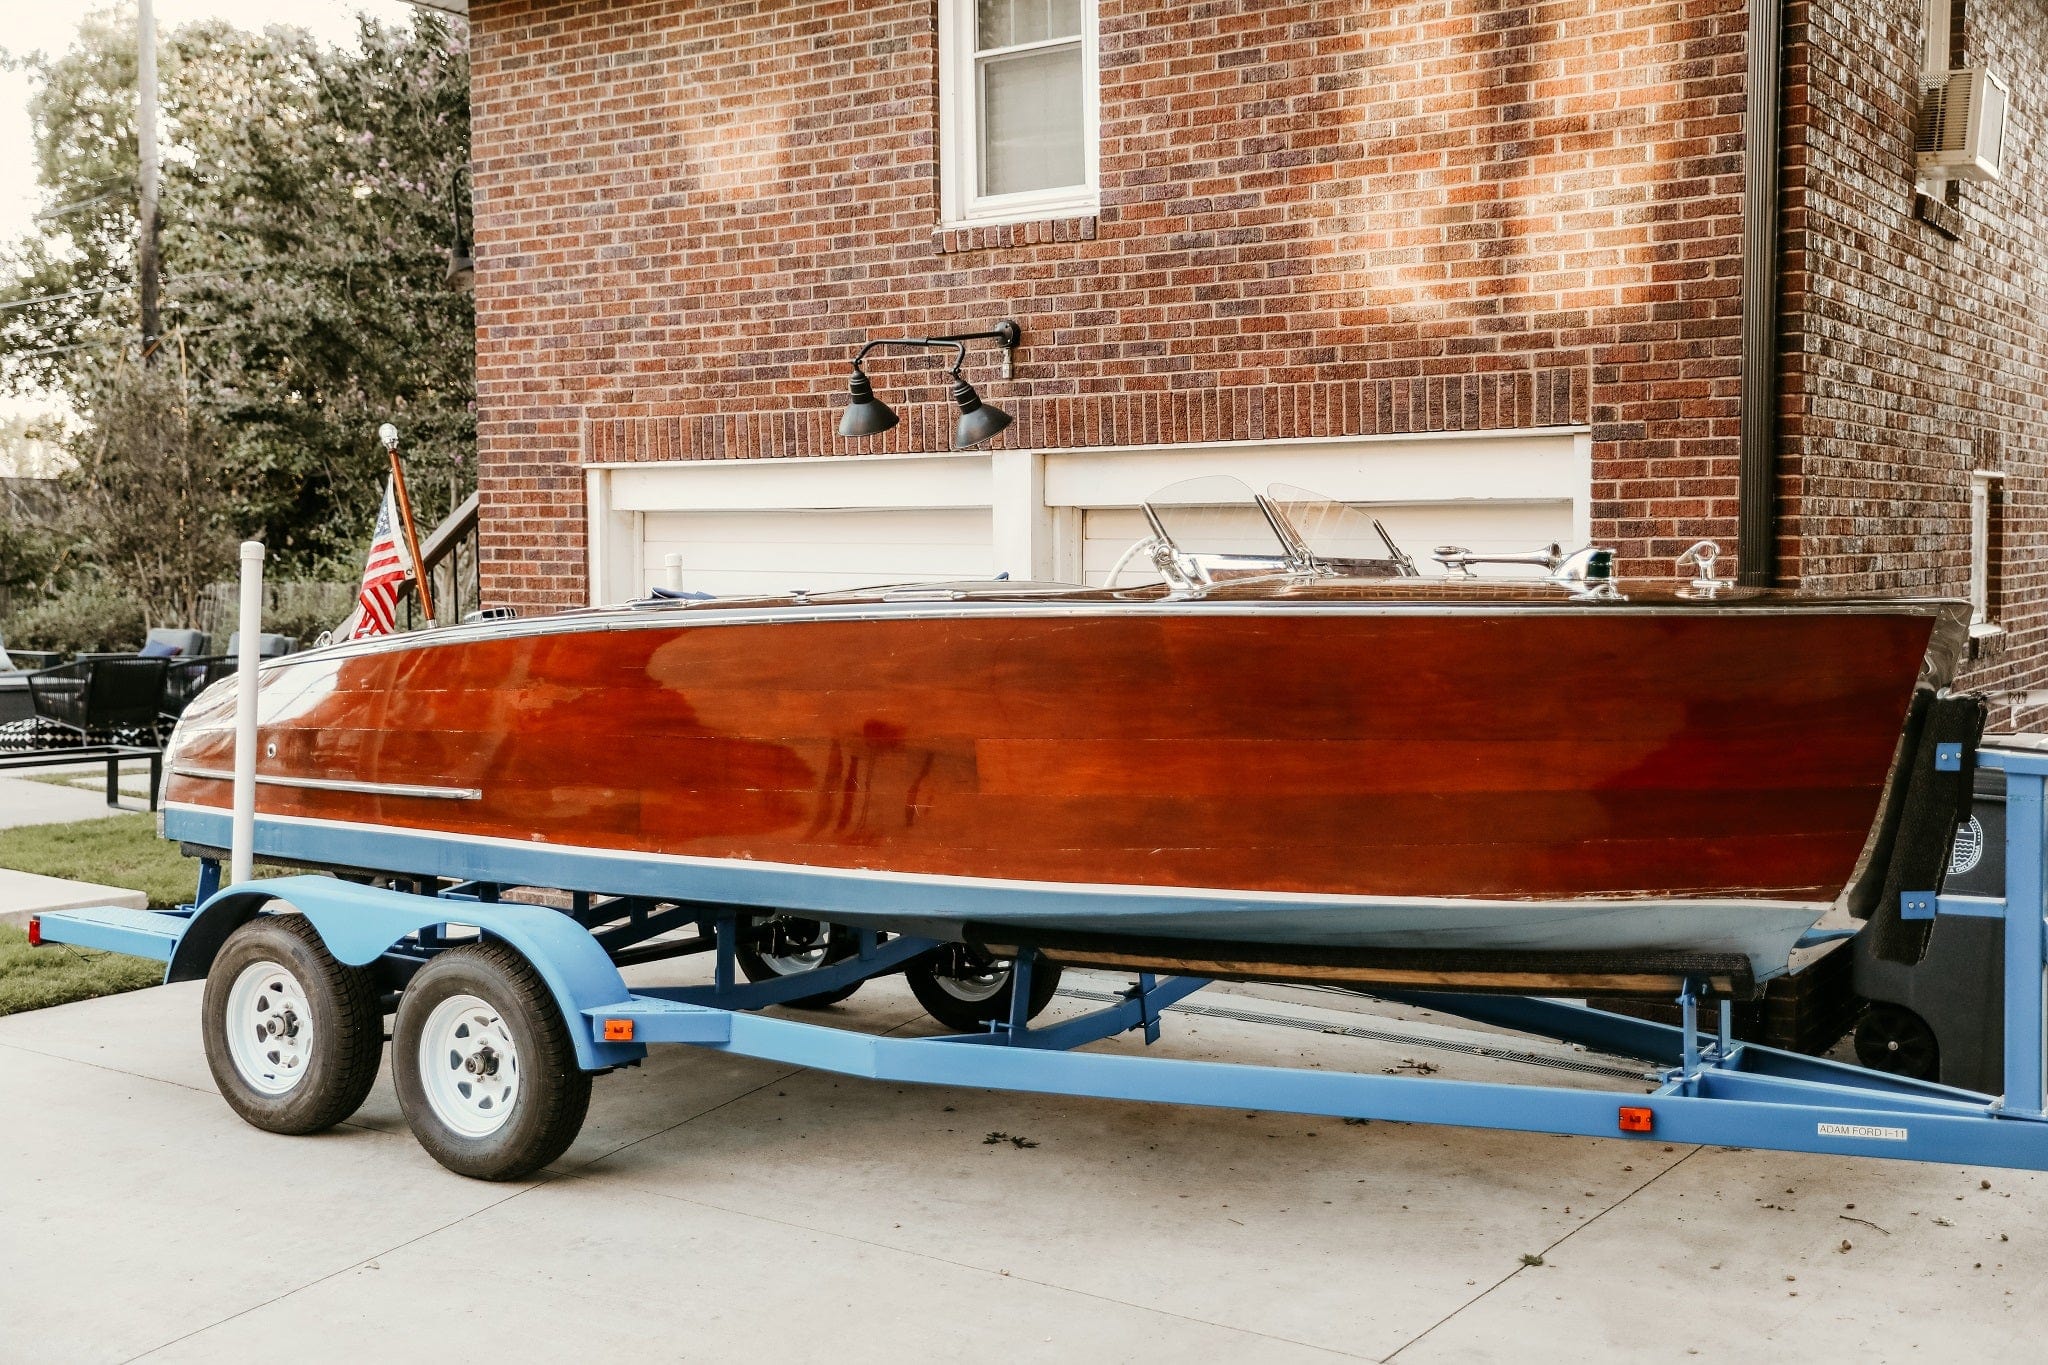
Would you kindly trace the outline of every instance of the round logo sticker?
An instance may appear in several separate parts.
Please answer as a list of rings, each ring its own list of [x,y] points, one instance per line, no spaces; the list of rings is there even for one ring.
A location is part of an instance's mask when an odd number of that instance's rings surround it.
[[[1973,814],[1958,831],[1954,841],[1949,869],[1950,875],[1963,875],[1975,869],[1981,862],[1984,850],[1984,829],[1978,818]]]

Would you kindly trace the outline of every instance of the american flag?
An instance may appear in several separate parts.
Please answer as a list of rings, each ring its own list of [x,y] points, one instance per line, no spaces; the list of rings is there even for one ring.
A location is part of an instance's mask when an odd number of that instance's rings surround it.
[[[404,544],[397,531],[399,521],[393,484],[387,479],[386,493],[378,516],[355,611],[334,634],[336,640],[351,640],[393,633],[395,626],[395,607],[400,587],[413,571]]]

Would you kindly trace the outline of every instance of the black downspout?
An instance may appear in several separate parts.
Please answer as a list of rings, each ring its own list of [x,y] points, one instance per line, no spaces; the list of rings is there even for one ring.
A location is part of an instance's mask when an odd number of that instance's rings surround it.
[[[1750,586],[1769,586],[1775,581],[1777,562],[1777,412],[1779,391],[1778,300],[1780,281],[1779,229],[1782,123],[1783,0],[1749,0],[1747,90],[1742,231],[1740,374],[1740,436],[1738,490],[1738,582]]]

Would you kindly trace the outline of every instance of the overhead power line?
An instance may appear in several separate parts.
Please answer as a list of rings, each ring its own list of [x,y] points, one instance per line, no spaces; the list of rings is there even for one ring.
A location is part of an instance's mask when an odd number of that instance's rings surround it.
[[[133,287],[131,282],[107,286],[59,292],[0,302],[0,311],[11,311],[42,303],[89,297],[94,297],[129,289]]]
[[[132,338],[125,337],[108,337],[90,341],[0,355],[0,360],[7,361],[46,357],[88,349],[100,349],[110,346],[131,344]],[[229,324],[217,323],[189,328],[174,326],[159,340],[159,344],[179,336],[191,336],[219,329]]]
[[[79,209],[85,208],[114,199],[123,195],[121,189],[107,191],[88,198],[61,205],[35,214],[33,221],[42,222],[57,218]]]

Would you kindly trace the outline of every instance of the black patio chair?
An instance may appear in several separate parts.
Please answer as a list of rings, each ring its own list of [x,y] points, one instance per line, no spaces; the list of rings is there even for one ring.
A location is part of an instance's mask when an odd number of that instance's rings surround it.
[[[28,679],[39,728],[39,741],[50,748],[70,744],[156,743],[167,659],[119,655],[73,663],[32,673]]]
[[[198,695],[217,681],[233,675],[236,669],[236,657],[231,654],[167,660],[160,715],[166,723],[175,722]]]
[[[149,807],[155,810],[161,782],[160,712],[165,684],[166,659],[129,656],[78,662],[32,673],[27,678],[35,716],[0,728],[0,770],[100,762],[106,765],[106,793],[109,806],[119,805],[118,773],[121,762],[147,760],[150,766]]]

